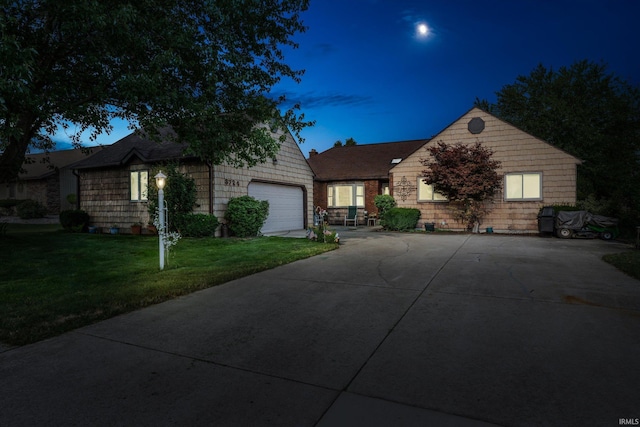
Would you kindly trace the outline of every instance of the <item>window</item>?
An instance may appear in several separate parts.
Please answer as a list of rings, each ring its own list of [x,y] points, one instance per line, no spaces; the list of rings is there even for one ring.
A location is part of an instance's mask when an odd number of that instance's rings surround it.
[[[353,206],[364,207],[364,184],[340,184],[338,185],[329,185],[327,190],[328,200],[328,207],[344,207]]]
[[[505,174],[505,200],[509,201],[542,200],[542,173],[514,173],[514,174]]]
[[[146,169],[141,171],[130,171],[130,187],[131,201],[148,201],[148,175],[149,173]]]
[[[424,182],[424,177],[419,177],[417,186],[418,190],[418,194],[417,195],[418,201],[426,202],[438,202],[447,201],[447,197],[441,194],[434,191],[432,185],[429,185]]]

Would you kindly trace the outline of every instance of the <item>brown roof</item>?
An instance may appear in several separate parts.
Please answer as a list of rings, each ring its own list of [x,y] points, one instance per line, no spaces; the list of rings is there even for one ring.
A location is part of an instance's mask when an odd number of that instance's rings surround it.
[[[157,141],[146,137],[143,132],[135,132],[123,138],[87,159],[81,161],[72,165],[73,169],[88,169],[92,168],[120,166],[126,163],[134,156],[147,163],[191,157],[183,155],[187,145],[185,144],[174,142],[169,138],[163,138],[171,131],[165,130],[161,131],[161,140]]]
[[[53,174],[58,170],[76,162],[83,160],[100,151],[104,147],[86,147],[84,148],[54,151],[46,153],[27,154],[25,163],[21,166],[24,171],[19,174],[19,180],[43,179]]]
[[[404,159],[427,143],[429,139],[418,140],[335,147],[321,153],[309,155],[308,161],[318,181],[358,180],[369,179],[387,179],[391,168],[398,163],[391,163],[395,159]]]

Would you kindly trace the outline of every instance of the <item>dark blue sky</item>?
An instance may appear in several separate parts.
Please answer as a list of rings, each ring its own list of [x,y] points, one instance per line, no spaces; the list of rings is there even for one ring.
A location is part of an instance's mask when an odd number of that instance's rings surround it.
[[[353,137],[359,144],[429,138],[454,121],[472,107],[476,97],[495,101],[495,92],[514,82],[519,75],[527,75],[539,64],[556,69],[584,59],[606,63],[609,71],[640,87],[640,36],[637,29],[640,21],[640,0],[311,0],[309,10],[302,15],[308,31],[296,37],[300,49],[286,52],[286,61],[296,69],[306,69],[301,83],[284,82],[274,89],[274,94],[286,93],[290,100],[300,102],[307,119],[316,120],[316,126],[303,131],[304,144],[300,145],[305,156],[312,149],[323,151],[332,147],[335,141]],[[113,133],[99,138],[98,143],[111,144],[129,133],[123,124],[117,123]],[[423,22],[430,28],[427,37],[418,37],[415,26]]]
[[[638,31],[640,16],[640,0],[474,0],[311,0],[310,9],[302,16],[309,30],[296,38],[300,45],[299,49],[287,54],[287,60],[295,68],[307,70],[301,84],[283,84],[278,88],[292,100],[299,101],[308,119],[316,120],[316,126],[302,132],[306,141],[301,147],[306,156],[312,147],[321,152],[331,147],[335,141],[353,137],[359,144],[425,138],[433,136],[471,108],[476,97],[495,101],[495,92],[514,82],[519,75],[528,75],[539,63],[554,69],[585,59],[608,64],[608,70],[636,85],[640,85],[640,36]],[[416,25],[421,22],[429,27],[429,34],[423,38],[416,36]]]

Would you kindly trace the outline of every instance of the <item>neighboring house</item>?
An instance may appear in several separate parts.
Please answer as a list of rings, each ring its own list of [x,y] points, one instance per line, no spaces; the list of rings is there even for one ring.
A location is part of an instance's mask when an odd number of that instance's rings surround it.
[[[358,224],[364,224],[364,210],[374,215],[378,212],[374,202],[375,196],[381,194],[389,194],[389,172],[393,167],[425,144],[429,140],[415,140],[411,141],[334,147],[321,153],[311,150],[308,160],[315,174],[314,187],[314,205],[327,210],[330,224],[341,224],[349,206],[358,206]]]
[[[72,170],[68,168],[69,165],[84,159],[101,150],[102,147],[91,147],[91,148],[54,151],[49,153],[28,154],[26,162],[22,166],[23,171],[19,174],[18,178],[9,182],[0,183],[0,199],[14,199],[21,200],[30,199],[35,200],[45,206],[49,214],[58,214],[61,210],[77,208],[66,200],[69,194],[77,194],[78,181]]]
[[[247,195],[270,202],[269,215],[262,229],[262,233],[302,229],[307,227],[312,216],[312,206],[313,172],[290,133],[274,159],[251,168],[237,168],[225,165],[208,165],[196,157],[185,154],[185,145],[166,140],[159,142],[145,138],[141,133],[133,132],[90,158],[73,165],[80,179],[79,204],[90,216],[92,225],[103,228],[116,225],[126,231],[135,222],[148,223],[150,219],[147,208],[147,186],[155,180],[152,171],[164,163],[176,160],[179,164],[179,170],[194,179],[197,187],[197,202],[193,212],[215,214],[222,222],[229,198]]]
[[[308,160],[316,175],[314,183],[314,205],[328,209],[330,223],[337,224],[342,223],[348,206],[359,206],[359,224],[364,224],[363,212],[378,213],[372,199],[379,194],[392,194],[399,207],[417,208],[421,211],[420,228],[426,223],[433,223],[439,228],[462,230],[465,226],[456,222],[450,212],[446,198],[432,190],[422,179],[426,167],[420,162],[430,155],[426,148],[438,142],[472,144],[477,141],[494,151],[493,159],[502,162],[498,173],[503,176],[503,190],[496,194],[491,204],[491,212],[484,218],[482,228],[490,227],[497,232],[537,232],[537,215],[541,206],[560,203],[574,204],[576,200],[576,181],[579,159],[537,138],[532,136],[478,108],[473,108],[431,139],[402,142],[335,147],[321,153],[312,150]]]
[[[426,168],[420,161],[430,156],[426,148],[440,141],[449,144],[461,143],[470,145],[478,141],[485,147],[493,150],[493,159],[502,162],[498,173],[503,176],[503,189],[496,194],[490,206],[491,211],[483,220],[481,230],[491,227],[496,232],[522,233],[538,231],[537,220],[538,211],[543,205],[564,204],[574,204],[576,200],[577,165],[581,163],[579,159],[513,126],[478,108],[473,108],[431,139],[432,140],[390,170],[390,178],[392,193],[399,207],[418,208],[421,212],[420,227],[425,223],[435,223],[436,227],[463,229],[464,225],[455,222],[449,210],[447,199],[436,193],[421,179]]]

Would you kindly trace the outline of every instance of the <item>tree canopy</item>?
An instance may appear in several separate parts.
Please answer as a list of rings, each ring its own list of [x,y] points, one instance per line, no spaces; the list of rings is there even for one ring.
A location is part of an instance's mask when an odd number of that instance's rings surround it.
[[[583,164],[578,168],[578,199],[589,199],[598,201],[601,206],[608,205],[612,208],[606,213],[624,216],[631,211],[640,212],[640,90],[607,71],[606,65],[583,60],[568,67],[562,67],[555,71],[540,64],[527,76],[519,76],[513,84],[505,85],[497,94],[497,102],[493,104],[483,100],[476,100],[476,105],[583,160]]]
[[[290,130],[297,136],[307,124],[297,105],[282,113],[278,108],[285,98],[272,99],[268,96],[269,90],[283,78],[299,81],[304,71],[294,70],[284,62],[283,47],[297,48],[292,36],[306,30],[299,14],[308,8],[308,0],[113,0],[108,2],[95,0],[5,0],[0,3],[0,163],[0,183],[16,177],[27,153],[31,149],[53,149],[52,135],[61,127],[71,134],[73,144],[80,145],[83,131],[90,131],[90,140],[111,128],[111,119],[120,118],[133,123],[151,133],[163,126],[172,126],[180,140],[188,143],[193,153],[212,163],[230,162],[238,166],[256,164],[272,157],[278,151],[281,138],[273,138],[271,131],[283,137]]]
[[[502,187],[502,177],[496,172],[502,163],[492,159],[493,152],[489,149],[484,147],[479,141],[470,146],[460,143],[449,145],[439,140],[437,144],[429,147],[430,158],[424,159],[421,163],[428,168],[423,173],[425,183],[432,186],[434,191],[448,197],[455,220],[466,223],[467,229],[472,229],[475,223],[479,223],[489,209],[485,201],[492,198],[495,192]]]
[[[357,141],[352,137],[350,137],[346,139],[344,145],[343,142],[340,140],[336,140],[333,146],[334,147],[342,147],[343,145],[346,146],[353,146],[357,145]]]

